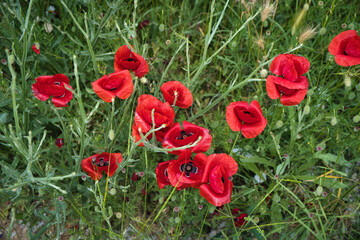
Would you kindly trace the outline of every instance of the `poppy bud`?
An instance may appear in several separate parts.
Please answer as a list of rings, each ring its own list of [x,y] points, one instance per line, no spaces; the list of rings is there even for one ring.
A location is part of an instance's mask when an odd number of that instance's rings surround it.
[[[109,132],[109,139],[112,141],[114,138],[114,131],[111,129]]]
[[[337,119],[334,115],[331,119],[331,125],[334,126],[337,124]]]
[[[282,120],[278,120],[275,125],[276,125],[277,128],[281,128],[283,125],[283,121]]]
[[[320,35],[325,35],[326,32],[326,28],[321,28],[319,32]]]
[[[164,24],[160,24],[159,27],[159,31],[162,32],[166,29],[165,28]]]
[[[346,88],[350,88],[351,86],[351,79],[347,74],[344,78],[344,84]]]
[[[316,193],[318,196],[322,196],[321,195],[323,191],[323,187],[322,186],[318,186],[316,190]]]
[[[360,120],[360,115],[357,115],[353,117],[353,121],[354,123],[358,123]]]
[[[262,78],[266,78],[268,74],[267,70],[266,69],[262,69],[260,73],[261,77]]]
[[[304,108],[304,114],[306,114],[306,115],[310,113],[310,106],[306,105]]]
[[[140,80],[141,83],[144,84],[148,83],[148,79],[146,77],[142,77]]]
[[[114,188],[110,189],[109,193],[112,195],[115,195],[116,194],[116,190],[117,189]]]
[[[13,54],[11,54],[8,59],[10,64],[12,65],[15,61],[15,58]]]
[[[308,11],[309,7],[309,4],[305,3],[303,8],[304,8],[305,11]]]

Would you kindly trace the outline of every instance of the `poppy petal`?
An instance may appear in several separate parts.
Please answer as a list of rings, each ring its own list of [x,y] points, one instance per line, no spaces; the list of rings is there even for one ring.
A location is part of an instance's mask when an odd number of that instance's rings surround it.
[[[360,64],[360,57],[353,57],[345,55],[336,55],[335,57],[335,61],[338,65],[346,67]]]
[[[280,77],[274,77],[272,80],[275,85],[279,85],[284,87],[288,89],[306,89],[309,87],[309,83],[307,78],[304,76],[300,76],[297,80],[296,82],[290,81],[291,80],[284,79]]]
[[[67,103],[73,98],[73,93],[71,91],[67,90],[66,90],[63,96],[59,97],[54,97],[53,96],[52,101],[55,107],[67,107]],[[64,84],[68,88],[73,89],[70,85]]]
[[[167,185],[171,185],[168,177],[168,173],[167,169],[169,165],[173,160],[168,160],[170,161],[163,162],[158,164],[155,170],[156,173],[157,183],[160,189],[164,188]]]
[[[275,83],[274,82],[277,78],[281,78],[280,77],[269,75],[266,80],[266,87],[267,93],[269,97],[269,98],[274,99],[278,99],[280,97],[280,93],[277,88]]]
[[[215,206],[221,206],[223,205],[231,202],[231,197],[233,185],[232,181],[226,180],[224,186],[224,192],[221,194],[219,194],[215,193],[209,184],[202,184],[199,188],[199,192],[201,196],[205,198],[208,202]]]
[[[301,90],[297,90],[291,95],[282,95],[281,98],[281,103],[286,106],[291,106],[299,104],[305,97],[307,93],[307,89],[299,89]]]

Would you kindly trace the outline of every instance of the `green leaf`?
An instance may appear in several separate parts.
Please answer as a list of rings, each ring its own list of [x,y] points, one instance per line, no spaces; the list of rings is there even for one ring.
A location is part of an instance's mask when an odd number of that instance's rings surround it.
[[[348,167],[352,166],[351,165],[350,163],[346,161],[342,155],[337,156],[333,154],[327,153],[321,153],[319,152],[314,154],[314,158],[320,159],[324,161],[325,163],[330,164],[330,162],[335,163],[340,165],[344,165]]]
[[[239,160],[243,163],[259,163],[267,165],[274,167],[276,166],[275,164],[263,158],[257,156],[253,156],[248,158],[242,159]]]

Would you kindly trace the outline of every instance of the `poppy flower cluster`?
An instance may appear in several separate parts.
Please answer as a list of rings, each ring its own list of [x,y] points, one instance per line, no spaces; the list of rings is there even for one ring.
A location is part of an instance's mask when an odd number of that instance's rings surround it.
[[[148,135],[146,139],[150,139],[154,136],[151,134],[146,134],[153,128],[158,129],[154,133],[156,140],[163,143],[164,148],[171,148],[184,146],[193,143],[202,135],[202,139],[198,145],[198,149],[205,149],[206,152],[210,147],[211,143],[211,137],[208,133],[208,130],[187,122],[184,123],[184,129],[181,128],[179,123],[174,124],[175,113],[172,106],[178,106],[183,108],[192,106],[193,98],[191,92],[181,83],[177,81],[173,81],[162,84],[161,89],[166,102],[163,102],[151,95],[142,94],[137,100],[138,104],[135,111],[134,122],[132,129],[132,135],[135,139],[135,143],[141,140],[143,136]],[[173,151],[172,154],[178,154],[182,151]],[[143,141],[138,145],[144,146]]]
[[[189,149],[185,149],[176,160],[171,160],[157,164],[156,171],[157,182],[160,189],[164,188],[167,185],[171,185],[179,190],[191,187],[200,189],[199,190],[200,195],[206,199],[207,201],[215,206],[221,206],[230,202],[233,187],[232,176],[238,171],[238,165],[234,159],[226,154],[214,154],[207,156],[203,153],[198,153],[192,159],[192,151]]]
[[[110,102],[114,100],[116,96],[122,99],[126,99],[132,94],[133,90],[133,84],[131,75],[129,71],[130,70],[134,72],[135,76],[139,77],[139,78],[144,76],[149,72],[149,68],[147,63],[144,58],[131,50],[129,48],[127,45],[122,45],[117,51],[115,55],[114,66],[116,72],[104,76],[92,83],[93,90],[100,98],[106,102]]]

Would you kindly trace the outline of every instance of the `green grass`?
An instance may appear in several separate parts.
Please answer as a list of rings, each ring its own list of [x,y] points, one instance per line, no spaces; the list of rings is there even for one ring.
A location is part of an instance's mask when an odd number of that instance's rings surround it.
[[[274,2],[277,11],[265,21],[260,21],[262,2],[244,4],[240,1],[102,1],[14,1],[6,0],[1,3],[0,58],[7,60],[8,64],[0,64],[0,190],[1,218],[0,230],[4,235],[15,230],[14,223],[27,224],[29,239],[81,238],[88,239],[122,238],[147,239],[195,239],[209,237],[215,239],[356,239],[360,237],[359,208],[359,165],[360,139],[353,117],[360,114],[360,95],[359,66],[343,67],[337,65],[327,49],[334,36],[347,29],[360,30],[359,5],[356,1],[324,1],[321,7],[318,1],[285,0]],[[176,80],[182,82],[193,92],[194,104],[188,109],[175,109],[177,122],[186,120],[209,129],[213,137],[212,146],[206,154],[221,153],[231,154],[240,166],[233,178],[234,185],[231,203],[217,209],[200,196],[198,190],[191,188],[177,191],[169,185],[160,191],[156,182],[155,169],[157,163],[176,158],[158,150],[161,144],[138,148],[131,138],[131,128],[138,97],[142,94],[151,94],[163,100],[159,87],[164,82]],[[310,84],[308,94],[298,106],[287,107],[267,96],[265,80],[260,77],[261,68],[268,70],[273,57],[288,52],[304,56],[311,62],[310,71],[306,74]],[[134,92],[128,99],[105,103],[93,92],[91,83],[104,75],[114,72],[114,56],[117,49],[124,44],[130,45],[147,60],[150,70],[145,84],[134,77]],[[252,140],[230,130],[225,117],[225,109],[231,102],[259,100],[268,123],[263,133]],[[74,97],[67,108],[55,108],[50,101],[41,102],[34,97],[31,88],[37,76],[67,74],[74,89]],[[81,160],[94,154],[104,152],[122,152],[124,159],[113,178],[104,177],[96,183],[91,179],[82,180]],[[236,207],[249,214],[247,223],[240,228],[235,227],[231,211]],[[298,36],[306,26],[318,26],[316,35],[300,45]],[[254,175],[266,174],[266,180],[260,184],[254,184]],[[135,182],[130,179],[134,172],[144,172],[144,176]],[[64,138],[65,145],[59,150],[54,143],[58,137]],[[30,47],[37,41],[40,45],[40,55],[35,54]],[[344,87],[344,76],[351,76],[351,87]],[[309,10],[297,21],[305,3],[309,4]],[[136,26],[148,19],[150,24],[141,30]],[[44,23],[53,25],[52,33],[45,32]],[[50,5],[55,7],[55,13],[47,12]],[[114,131],[115,138],[109,139],[109,131]],[[334,116],[338,122],[334,125],[330,124]],[[327,29],[323,35],[318,32],[323,28]],[[307,105],[310,110],[306,115],[304,110]],[[41,221],[43,225],[32,231]]]

